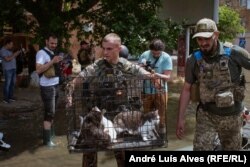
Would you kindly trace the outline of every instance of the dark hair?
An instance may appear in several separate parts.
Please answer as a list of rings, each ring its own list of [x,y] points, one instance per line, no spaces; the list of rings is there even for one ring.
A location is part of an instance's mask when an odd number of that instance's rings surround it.
[[[151,50],[160,51],[164,51],[165,47],[165,44],[159,39],[156,39],[152,40],[149,46],[150,51]]]
[[[47,34],[45,39],[49,40],[50,37],[55,39],[59,38],[53,33],[49,33]]]
[[[8,36],[4,38],[3,42],[3,46],[4,46],[14,41],[12,39],[10,36]]]

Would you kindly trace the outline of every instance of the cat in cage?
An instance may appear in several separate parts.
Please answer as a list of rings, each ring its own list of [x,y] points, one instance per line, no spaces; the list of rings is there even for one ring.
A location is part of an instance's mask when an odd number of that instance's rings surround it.
[[[160,117],[157,110],[146,113],[144,113],[140,111],[123,111],[116,115],[113,122],[114,122],[114,126],[118,135],[123,134],[136,135],[140,135],[143,141],[154,140],[155,140],[159,138],[159,136],[156,129],[158,128],[160,120]]]
[[[111,140],[111,143],[113,143],[117,142],[117,133],[114,127],[114,125],[112,121],[108,119],[104,116],[104,113],[106,113],[106,111],[104,108],[102,111],[102,118],[101,123],[104,127],[104,132],[108,134]]]
[[[113,126],[113,123],[105,117],[104,116],[104,111],[100,111],[98,107],[93,107],[91,111],[87,113],[84,117],[80,116],[81,123],[79,136],[77,141],[76,146],[78,146],[90,148],[96,147],[105,148],[111,144],[111,142],[115,142],[117,135],[116,137],[116,132]]]

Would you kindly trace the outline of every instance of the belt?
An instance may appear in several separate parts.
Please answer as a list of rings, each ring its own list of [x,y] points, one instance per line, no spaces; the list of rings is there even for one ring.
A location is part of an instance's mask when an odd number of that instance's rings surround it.
[[[199,107],[201,107],[204,111],[218,115],[223,116],[227,116],[236,115],[242,111],[243,109],[243,107],[242,102],[236,101],[235,101],[234,105],[229,107],[217,107],[215,103],[215,102],[202,103],[202,102],[199,103]]]

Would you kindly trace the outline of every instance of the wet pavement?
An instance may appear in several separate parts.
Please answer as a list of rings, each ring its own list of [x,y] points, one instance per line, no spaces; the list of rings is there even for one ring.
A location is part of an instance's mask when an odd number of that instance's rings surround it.
[[[15,166],[22,167],[66,167],[70,166],[75,167],[80,167],[82,162],[82,153],[69,153],[67,146],[67,114],[64,105],[64,99],[60,98],[57,112],[55,118],[55,127],[56,137],[54,139],[58,146],[52,149],[42,145],[42,138],[43,108],[40,97],[40,92],[38,88],[16,88],[15,94],[18,100],[7,105],[0,101],[0,130],[4,133],[7,143],[11,144],[12,147],[10,151],[6,152],[0,152],[0,167],[11,167]],[[192,132],[193,126],[188,127],[190,130],[187,137],[183,141],[176,140],[175,133],[175,122],[176,114],[177,101],[179,97],[179,88],[169,95],[169,104],[176,107],[170,112],[169,116],[170,122],[168,128],[168,135],[169,143],[167,148],[159,148],[153,150],[174,150],[184,148],[189,148],[192,144]],[[117,166],[112,151],[107,152],[98,152],[98,165],[104,167],[108,167]],[[189,118],[191,122],[193,122],[194,114],[191,113]],[[2,91],[2,81],[0,84],[0,88]],[[65,93],[61,92],[61,97],[63,97]],[[0,94],[0,99],[2,99],[2,94]]]

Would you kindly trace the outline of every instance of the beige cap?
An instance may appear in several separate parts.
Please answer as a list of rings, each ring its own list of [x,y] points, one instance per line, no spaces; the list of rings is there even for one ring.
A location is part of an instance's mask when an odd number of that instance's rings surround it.
[[[192,38],[200,37],[209,38],[213,35],[214,32],[218,31],[216,24],[213,20],[206,18],[202,18],[204,19],[199,20],[196,25],[195,29],[195,33],[193,37]]]

